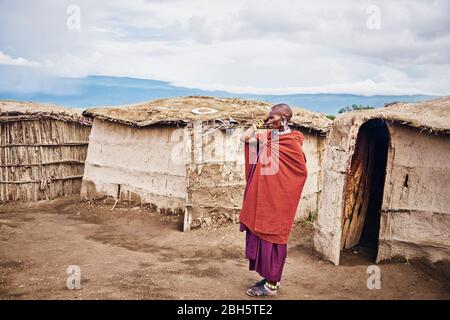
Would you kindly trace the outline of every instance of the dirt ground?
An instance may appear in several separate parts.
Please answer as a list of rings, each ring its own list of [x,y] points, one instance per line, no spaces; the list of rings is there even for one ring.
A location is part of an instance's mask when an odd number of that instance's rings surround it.
[[[142,208],[117,205],[112,211],[113,203],[106,201],[94,203],[80,202],[73,197],[60,200],[30,204],[0,204],[0,299],[253,299],[245,295],[245,291],[259,276],[254,272],[248,271],[248,264],[244,256],[244,234],[238,231],[238,225],[228,225],[215,228],[197,230],[185,233],[181,232],[182,218],[162,215]],[[402,263],[380,265],[382,277],[381,289],[368,290],[366,283],[368,277],[367,268],[371,263],[360,253],[347,252],[342,266],[335,266],[315,256],[312,249],[313,227],[299,223],[295,226],[291,235],[281,289],[275,299],[450,299],[449,284],[428,275],[414,265]],[[81,290],[69,290],[66,285],[68,265],[78,265],[81,271]]]

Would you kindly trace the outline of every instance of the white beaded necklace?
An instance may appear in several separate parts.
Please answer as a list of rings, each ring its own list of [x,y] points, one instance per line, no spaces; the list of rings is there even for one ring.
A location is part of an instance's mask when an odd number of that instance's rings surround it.
[[[277,133],[276,134],[280,135],[284,135],[290,133],[291,131],[292,130],[288,127],[285,131],[281,132],[277,130],[278,131],[273,131]]]

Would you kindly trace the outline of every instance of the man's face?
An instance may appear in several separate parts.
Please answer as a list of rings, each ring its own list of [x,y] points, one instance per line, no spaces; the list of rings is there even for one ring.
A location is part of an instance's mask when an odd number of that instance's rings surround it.
[[[280,129],[282,125],[282,121],[283,117],[280,111],[275,109],[272,109],[269,114],[265,121],[266,123],[266,127],[269,129]]]

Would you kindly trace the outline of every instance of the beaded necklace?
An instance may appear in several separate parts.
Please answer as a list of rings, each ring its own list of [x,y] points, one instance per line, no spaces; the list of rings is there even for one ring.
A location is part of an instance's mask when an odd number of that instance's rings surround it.
[[[276,134],[279,135],[283,135],[287,134],[291,132],[291,129],[288,127],[285,131],[281,132],[277,130],[273,131],[275,135]]]

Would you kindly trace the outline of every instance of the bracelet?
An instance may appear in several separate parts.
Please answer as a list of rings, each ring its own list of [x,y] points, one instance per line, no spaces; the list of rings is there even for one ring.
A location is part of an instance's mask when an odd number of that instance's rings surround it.
[[[266,281],[265,285],[268,289],[273,290],[277,290],[277,286],[276,285],[272,285],[267,282]]]

